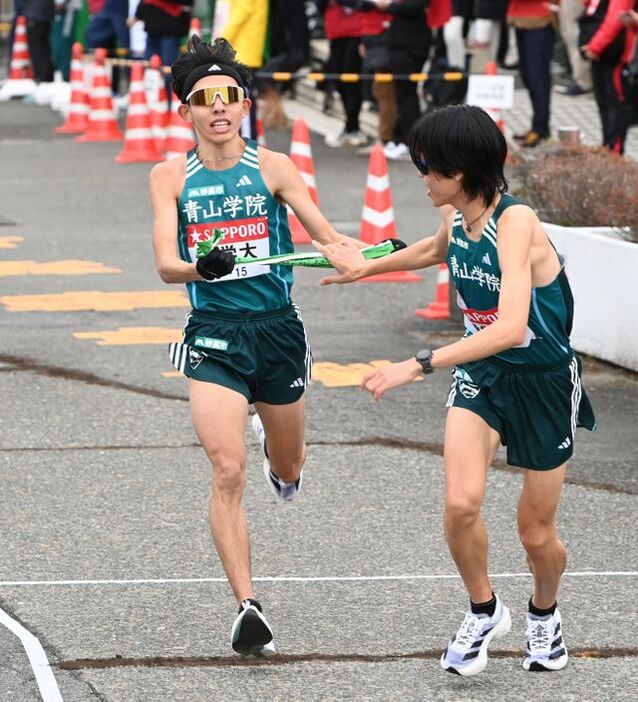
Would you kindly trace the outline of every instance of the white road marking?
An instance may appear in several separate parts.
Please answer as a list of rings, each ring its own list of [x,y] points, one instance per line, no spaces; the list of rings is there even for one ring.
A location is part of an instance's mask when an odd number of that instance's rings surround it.
[[[0,608],[0,622],[19,638],[27,654],[38,685],[43,702],[64,702],[44,650],[38,639],[20,624]]]
[[[211,578],[185,578],[109,579],[63,580],[42,580],[0,581],[0,587],[59,586],[96,585],[134,585],[224,583],[228,582],[225,577]],[[444,574],[416,575],[407,575],[349,576],[288,576],[254,577],[253,582],[298,582],[302,583],[325,582],[363,582],[386,581],[441,580],[451,580],[460,578],[459,574]],[[562,577],[638,577],[638,571],[580,571],[578,572],[565,572]],[[531,574],[527,572],[520,573],[490,573],[489,578],[532,578]]]

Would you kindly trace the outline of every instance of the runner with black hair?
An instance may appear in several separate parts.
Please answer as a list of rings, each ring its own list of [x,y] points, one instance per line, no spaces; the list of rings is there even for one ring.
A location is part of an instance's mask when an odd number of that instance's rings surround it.
[[[419,350],[413,358],[379,368],[364,378],[361,386],[378,400],[388,391],[442,368],[453,367],[444,444],[445,480],[445,533],[448,545],[470,598],[470,609],[440,658],[444,670],[467,676],[485,669],[489,642],[506,634],[511,627],[510,612],[493,590],[487,571],[487,533],[481,514],[488,470],[500,442],[507,447],[508,464],[524,468],[523,487],[518,506],[518,530],[535,583],[527,615],[525,670],[559,670],[568,660],[556,598],[567,553],[556,532],[556,513],[577,426],[595,429],[593,412],[581,384],[581,363],[569,344],[574,304],[562,262],[533,210],[508,194],[503,169],[508,147],[493,119],[478,107],[457,104],[430,113],[417,122],[410,139],[411,157],[434,205],[441,208],[442,222],[436,233],[387,258],[367,262],[349,242],[316,246],[340,272],[323,279],[322,284],[345,283],[376,273],[421,268],[446,262],[464,315],[466,334],[461,340],[435,350]]]
[[[306,457],[304,392],[311,372],[311,352],[298,308],[291,302],[292,272],[287,265],[236,265],[236,258],[258,258],[293,252],[285,205],[289,205],[312,237],[326,244],[345,239],[331,227],[313,202],[297,168],[286,155],[271,151],[240,137],[240,124],[249,110],[250,69],[237,61],[231,44],[218,37],[210,46],[194,36],[172,67],[174,91],[181,102],[178,113],[195,128],[198,145],[188,153],[155,166],[151,172],[151,193],[154,211],[153,241],[158,272],[165,283],[186,283],[192,309],[186,317],[183,341],[169,345],[171,362],[189,378],[189,394],[194,427],[214,470],[209,520],[217,551],[240,607],[231,631],[232,648],[242,655],[268,656],[274,654],[273,634],[253,591],[248,524],[242,501],[246,480],[244,435],[251,402],[257,410],[251,423],[264,452],[263,470],[268,485],[280,501],[292,501],[302,486],[302,469]],[[202,258],[197,258],[197,245],[214,237],[216,228],[226,237]]]

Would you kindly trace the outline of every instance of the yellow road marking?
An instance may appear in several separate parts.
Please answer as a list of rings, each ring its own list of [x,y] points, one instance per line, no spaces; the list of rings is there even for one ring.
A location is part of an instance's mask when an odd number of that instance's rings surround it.
[[[392,361],[384,360],[375,360],[368,363],[352,363],[344,365],[332,362],[321,362],[313,363],[312,372],[313,381],[319,381],[326,387],[343,387],[358,386],[364,376],[379,367],[390,364]]]
[[[0,239],[0,249],[12,249],[17,247],[18,243],[24,241],[24,238],[19,236],[2,236]]]
[[[9,312],[42,311],[50,312],[63,311],[127,311],[148,308],[179,307],[187,307],[189,303],[186,294],[180,290],[159,291],[112,292],[90,291],[65,292],[60,294],[38,295],[20,295],[0,296],[0,304],[4,304]]]
[[[79,332],[73,333],[73,337],[80,339],[96,340],[97,345],[139,345],[166,344],[182,340],[182,334],[180,330],[162,327],[121,327],[116,330],[112,330],[93,332]]]
[[[29,260],[23,261],[6,261],[0,262],[0,276],[39,275],[84,275],[98,273],[117,273],[122,272],[117,268],[109,268],[98,262],[77,260],[64,260],[41,263]]]

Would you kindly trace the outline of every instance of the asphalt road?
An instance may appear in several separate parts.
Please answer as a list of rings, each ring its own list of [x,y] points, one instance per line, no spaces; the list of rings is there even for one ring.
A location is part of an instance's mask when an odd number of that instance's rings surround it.
[[[423,282],[319,288],[320,271],[297,269],[294,297],[302,309],[320,374],[308,393],[308,462],[303,493],[295,505],[278,505],[262,481],[258,443],[248,435],[250,473],[245,501],[250,518],[258,593],[275,633],[279,657],[267,664],[245,664],[233,655],[228,642],[235,606],[210,540],[206,515],[211,473],[191,427],[184,380],[171,376],[163,337],[177,332],[186,311],[178,286],[164,286],[157,276],[152,259],[146,165],[115,165],[120,144],[79,144],[51,133],[59,118],[47,109],[14,103],[0,105],[0,247],[0,273],[0,472],[0,609],[14,626],[0,626],[0,700],[28,702],[40,699],[34,671],[50,671],[64,701],[102,700],[113,702],[272,700],[309,702],[316,700],[635,700],[638,696],[638,616],[635,608],[638,555],[636,538],[638,384],[636,375],[585,358],[585,384],[597,414],[599,431],[580,434],[561,505],[560,528],[571,557],[559,599],[572,660],[567,670],[551,675],[526,674],[520,666],[525,608],[532,587],[516,532],[515,509],[522,476],[498,457],[489,479],[486,509],[495,586],[513,611],[513,631],[493,648],[497,652],[483,675],[467,680],[444,674],[437,664],[441,649],[462,618],[467,602],[444,542],[441,526],[443,476],[441,454],[448,374],[443,371],[374,403],[351,383],[365,363],[408,358],[420,347],[444,344],[460,335],[452,322],[427,322],[413,313],[433,299],[436,271],[423,272]],[[316,135],[312,138],[321,208],[342,232],[357,235],[367,168],[366,158],[326,148]],[[409,242],[433,231],[438,219],[409,163],[390,166],[398,234]],[[16,633],[16,622],[38,639],[50,664],[33,667]],[[83,275],[66,263],[47,267],[42,263],[71,260],[94,262]],[[268,134],[271,147],[288,151],[290,135]]]

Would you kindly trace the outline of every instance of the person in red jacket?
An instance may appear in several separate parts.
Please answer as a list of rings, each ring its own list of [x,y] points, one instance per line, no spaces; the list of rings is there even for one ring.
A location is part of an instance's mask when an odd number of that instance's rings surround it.
[[[623,154],[626,136],[632,118],[633,108],[625,93],[622,83],[621,74],[623,66],[629,62],[633,54],[636,32],[636,28],[630,26],[626,28],[622,20],[624,15],[633,9],[634,0],[588,0],[585,11],[585,16],[591,18],[600,16],[600,24],[594,34],[581,48],[584,57],[591,61],[592,83],[601,121],[603,145],[618,154]]]
[[[362,64],[360,49],[361,37],[379,34],[385,30],[386,15],[375,9],[373,3],[359,0],[327,0],[324,12],[326,38],[330,40],[330,54],[328,62],[328,71],[335,73],[360,73]],[[339,81],[336,86],[341,98],[346,117],[344,128],[339,134],[328,134],[324,140],[329,147],[357,147],[364,146],[368,140],[367,136],[360,131],[359,115],[363,99],[362,85],[359,81],[351,83]]]

